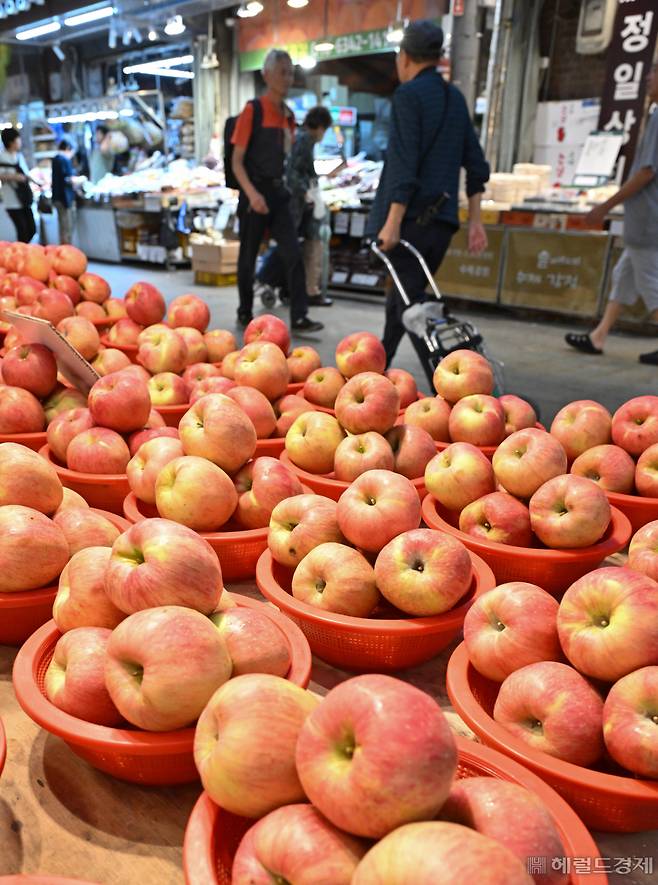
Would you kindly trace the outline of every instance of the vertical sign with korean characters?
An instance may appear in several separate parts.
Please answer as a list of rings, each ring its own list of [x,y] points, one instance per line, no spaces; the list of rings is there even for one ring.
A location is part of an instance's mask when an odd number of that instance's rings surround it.
[[[651,67],[658,30],[658,3],[654,0],[619,0],[611,42],[607,52],[606,79],[602,96],[598,128],[605,131],[618,130],[624,132],[624,141],[619,158],[618,175],[619,181],[626,177],[632,162],[642,122],[647,76]]]

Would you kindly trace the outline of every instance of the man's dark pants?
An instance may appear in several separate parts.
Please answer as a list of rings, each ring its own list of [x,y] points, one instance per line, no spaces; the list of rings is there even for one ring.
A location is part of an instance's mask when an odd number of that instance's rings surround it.
[[[306,316],[308,311],[308,300],[302,252],[298,240],[297,229],[291,214],[289,192],[282,187],[271,187],[255,184],[264,197],[270,210],[266,216],[251,211],[247,198],[241,195],[238,210],[240,225],[240,249],[238,261],[238,284],[240,303],[239,310],[242,315],[251,316],[253,308],[253,286],[256,261],[266,230],[277,243],[286,271],[287,288],[290,295],[290,314],[292,323]]]
[[[415,220],[403,220],[400,237],[415,246],[425,259],[430,271],[434,275],[438,269],[455,232],[454,226],[444,222],[433,222],[425,226],[418,225]],[[407,295],[412,303],[426,300],[425,293],[428,283],[424,272],[417,259],[405,247],[397,246],[389,255]],[[402,315],[407,306],[402,300],[393,281],[389,279],[386,286],[386,319],[382,342],[386,351],[387,367],[391,362],[406,331],[402,322]],[[433,374],[429,359],[429,352],[424,341],[415,335],[409,334],[410,340],[418,355],[431,387]]]

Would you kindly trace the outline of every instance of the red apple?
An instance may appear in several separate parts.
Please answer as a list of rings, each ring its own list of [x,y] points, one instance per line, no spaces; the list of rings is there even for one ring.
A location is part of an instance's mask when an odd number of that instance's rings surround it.
[[[409,479],[417,479],[423,477],[428,464],[436,455],[436,446],[430,434],[420,426],[402,424],[392,428],[386,435],[386,439],[391,446],[394,456],[394,470]]]
[[[63,497],[62,485],[53,466],[37,453],[22,445],[8,442],[0,444],[0,506],[16,504],[35,509],[47,515],[54,513],[61,504]]]
[[[642,778],[658,779],[658,743],[656,726],[658,717],[658,665],[642,668],[622,678],[612,686],[604,704],[603,715],[603,732],[607,751],[617,763]]]
[[[51,350],[43,345],[39,344],[23,344],[10,349],[3,358],[2,367],[3,380],[6,385],[22,388],[28,391],[38,398],[45,398],[54,391],[57,381],[57,363]]]
[[[394,470],[394,455],[390,444],[382,435],[374,431],[370,431],[359,435],[351,435],[343,439],[336,449],[334,457],[334,473],[337,480],[351,482],[363,473],[372,469],[379,469]]]
[[[187,404],[189,400],[189,392],[188,387],[183,378],[171,372],[163,372],[155,375],[148,381],[147,387],[151,404],[157,406]]]
[[[193,327],[204,333],[207,328],[210,320],[210,313],[207,304],[200,297],[191,294],[175,297],[169,306],[167,321],[171,327],[175,328],[180,326]]]
[[[303,487],[295,475],[276,458],[266,457],[259,457],[244,466],[233,479],[238,496],[235,518],[238,524],[246,529],[264,528],[269,525],[273,509],[283,500],[303,493]]]
[[[147,442],[156,439],[170,438],[179,441],[179,433],[177,428],[166,426],[162,427],[158,427],[146,428],[129,435],[128,442],[131,459],[135,456],[141,447]],[[178,453],[177,457],[183,454],[182,447]]]
[[[285,437],[287,432],[295,421],[297,417],[305,412],[313,410],[313,406],[308,403],[303,397],[296,395],[287,395],[275,401],[273,405],[277,420],[275,429],[273,436],[279,438]]]
[[[284,634],[264,611],[235,606],[227,610],[214,612],[210,617],[223,639],[232,662],[232,677],[250,673],[267,673],[284,678],[289,671],[291,662],[289,649]]]
[[[151,410],[151,402],[148,386],[128,377],[122,372],[115,372],[100,378],[91,388],[88,398],[89,409],[93,418],[98,425],[123,433],[127,433],[143,428]]]
[[[207,348],[205,343],[203,334],[197,329],[190,327],[177,327],[176,333],[182,337],[185,342],[187,349],[187,366],[205,362],[208,356]]]
[[[111,344],[123,346],[134,345],[138,343],[139,336],[145,328],[126,317],[119,319],[110,329],[107,335],[107,339]]]
[[[120,533],[116,526],[105,517],[88,507],[68,508],[52,518],[63,532],[68,542],[71,556],[83,549],[91,547],[111,547]]]
[[[638,456],[653,444],[658,443],[658,396],[648,395],[633,398],[621,406],[614,414],[612,420],[612,441],[633,456]]]
[[[155,483],[155,497],[158,513],[165,518],[189,527],[200,532],[209,532],[216,531],[227,522],[235,510],[238,500],[238,496],[231,479],[222,469],[212,462],[204,458],[192,456],[183,456],[170,461],[160,470]]]
[[[311,550],[298,565],[292,579],[292,595],[299,600],[320,609],[359,618],[367,618],[377,606],[380,600],[373,568],[360,552],[342,544],[324,543]]]
[[[53,618],[59,630],[64,633],[79,627],[101,627],[112,629],[125,618],[125,614],[113,605],[105,593],[104,578],[112,549],[103,545],[85,548],[74,554],[61,573],[58,591],[53,606]]]
[[[469,504],[495,491],[495,480],[491,461],[476,447],[467,443],[453,443],[441,452],[435,455],[428,463],[425,470],[425,487],[447,509],[461,512]]]
[[[85,301],[75,305],[75,314],[92,322],[103,322],[107,320],[107,316],[102,305],[93,302]]]
[[[274,560],[291,568],[296,567],[307,554],[318,545],[329,542],[342,543],[344,539],[337,522],[337,505],[335,501],[322,496],[311,494],[303,494],[285,499],[275,506],[272,512],[268,537],[268,546]]]
[[[81,300],[81,289],[76,279],[70,276],[60,274],[56,274],[53,279],[49,282],[50,287],[62,291],[69,296],[75,307]]]
[[[88,504],[82,496],[68,488],[64,487],[62,490],[63,493],[62,502],[53,515],[54,516],[72,507],[76,508],[80,507],[84,508],[89,506]]]
[[[450,403],[455,403],[467,396],[479,394],[487,396],[492,394],[495,382],[491,366],[485,358],[475,351],[463,349],[451,352],[439,362],[435,370],[433,378],[434,388],[438,394]]]
[[[346,382],[343,377],[335,367],[322,367],[311,372],[305,382],[303,389],[303,397],[310,403],[327,408],[333,408],[338,394]]]
[[[211,363],[203,362],[197,362],[187,366],[183,373],[183,379],[188,386],[191,387],[210,377],[222,377],[220,368]]]
[[[639,495],[654,498],[658,498],[658,442],[648,447],[640,456],[637,462],[634,478],[635,486]]]
[[[129,366],[119,370],[124,374],[132,378],[137,379],[147,384],[151,377],[151,373],[149,372],[143,367],[139,365],[131,363]]]
[[[553,436],[540,429],[528,428],[513,433],[499,445],[492,459],[493,468],[496,478],[509,493],[521,498],[529,498],[548,480],[565,473],[567,469],[567,458],[562,444]]]
[[[386,355],[383,345],[376,336],[371,333],[363,331],[353,333],[343,338],[337,345],[335,355],[336,365],[341,374],[347,379],[364,372],[383,374],[386,367]]]
[[[204,339],[208,352],[208,359],[214,363],[220,363],[228,354],[237,350],[237,343],[235,337],[231,332],[221,329],[215,329],[209,331],[204,334]]]
[[[497,445],[502,441],[505,435],[505,417],[503,408],[497,399],[490,396],[476,394],[463,397],[452,408],[449,418],[449,431],[451,439],[456,442],[468,442],[477,446],[484,446]]]
[[[392,382],[382,375],[372,372],[364,372],[352,377],[338,393],[335,403],[336,417],[344,429],[353,434],[363,433],[372,430],[383,434],[392,428],[399,414],[400,401],[399,394]]]
[[[466,506],[461,512],[459,519],[459,527],[461,531],[475,538],[497,543],[521,547],[532,547],[532,534],[529,508],[511,495],[503,492],[492,492]]]
[[[298,416],[290,427],[285,438],[285,449],[292,462],[299,467],[313,473],[324,474],[332,471],[336,451],[345,434],[336,418],[326,413],[310,411]]]
[[[358,477],[341,496],[337,508],[338,527],[349,542],[366,551],[379,552],[390,540],[403,532],[419,527],[421,518],[420,501],[412,483],[404,477],[387,470],[370,470]]]
[[[393,368],[385,371],[385,375],[394,385],[398,391],[400,398],[400,409],[405,409],[411,404],[418,400],[418,392],[416,382],[412,374],[404,369]]]
[[[154,505],[156,500],[155,487],[157,478],[161,470],[170,462],[183,456],[183,447],[179,439],[166,437],[153,437],[140,445],[126,467],[126,471],[130,488],[139,500]]]
[[[631,540],[629,548],[627,566],[634,570],[641,573],[658,582],[658,521],[651,521],[637,531]]]
[[[245,329],[244,336],[244,343],[245,345],[255,341],[267,341],[276,344],[287,357],[290,347],[290,333],[286,323],[274,315],[269,314],[265,314],[252,319]]]
[[[165,302],[161,292],[153,285],[147,282],[137,282],[132,285],[124,297],[125,308],[128,316],[136,323],[145,327],[162,321],[166,312]]]
[[[223,376],[232,380],[234,379],[235,370],[235,366],[240,356],[241,352],[239,349],[226,355],[222,361],[221,366]]]
[[[57,329],[80,354],[88,361],[93,359],[98,353],[100,345],[100,338],[97,330],[90,320],[82,316],[76,316],[74,317],[66,317],[57,325]]]
[[[102,306],[108,318],[117,321],[123,318],[128,318],[127,311],[124,302],[116,298],[109,297]]]
[[[83,300],[90,301],[100,304],[104,302],[110,297],[111,293],[110,287],[106,280],[94,273],[86,272],[79,276],[78,280],[81,290],[81,296]]]
[[[253,424],[258,439],[264,439],[269,437],[273,434],[276,427],[276,416],[272,405],[265,395],[254,387],[240,386],[233,386],[227,390],[227,395],[241,407]]]
[[[419,426],[425,430],[437,441],[449,442],[450,438],[448,429],[451,407],[449,403],[439,396],[434,397],[425,397],[409,405],[404,412],[404,423]]]
[[[72,409],[87,408],[87,396],[78,390],[62,386],[58,386],[48,398],[43,402],[43,411],[45,414],[46,421],[49,425],[59,414]]]
[[[48,586],[57,580],[69,558],[69,546],[61,529],[49,518],[35,509],[19,505],[0,506],[0,593],[20,592]]]
[[[77,279],[85,272],[87,265],[87,258],[81,250],[74,246],[66,244],[54,247],[50,256],[50,260],[52,267],[56,274],[61,275],[66,275]]]
[[[252,457],[256,447],[257,437],[253,424],[243,410],[228,396],[221,394],[210,394],[196,401],[179,422],[179,432],[185,454],[206,458],[230,474],[234,473]]]
[[[266,341],[249,343],[240,351],[235,363],[234,372],[234,379],[238,385],[243,385],[257,388],[271,401],[276,399],[283,395],[286,391],[289,379],[289,370],[285,356],[277,345]]]
[[[321,358],[318,352],[313,348],[309,346],[299,346],[294,348],[287,358],[289,369],[290,382],[301,382],[306,380],[312,372],[320,368],[322,364]]]
[[[204,396],[217,393],[227,394],[229,390],[236,386],[233,380],[223,377],[211,376],[191,386],[189,397],[191,406]]]
[[[32,314],[36,317],[47,320],[55,326],[63,319],[70,316],[74,316],[74,307],[72,301],[65,293],[58,290],[45,288],[41,291],[38,299],[32,306]]]
[[[519,430],[535,427],[537,420],[537,416],[535,411],[531,404],[516,395],[507,394],[499,397],[499,401],[503,408],[505,415],[505,429],[506,437]]]
[[[165,372],[181,373],[187,365],[187,346],[182,336],[175,331],[164,326],[159,325],[147,328],[139,334],[138,343],[137,362],[153,374]]]
[[[582,477],[566,474],[550,480],[542,485],[530,500],[529,506],[532,529],[537,536],[546,546],[554,548],[578,548],[590,546],[599,542],[607,530],[611,517],[610,505],[604,491],[594,483]]]
[[[570,472],[575,475],[587,478],[597,483],[603,490],[631,495],[634,488],[636,467],[633,460],[624,449],[614,445],[600,445],[587,450],[577,457],[573,463]]]
[[[50,271],[50,263],[43,247],[37,244],[32,244],[27,247],[23,254],[23,259],[20,263],[19,272],[33,278],[44,282],[48,279]]]
[[[39,295],[46,287],[44,283],[28,276],[23,277],[19,277],[13,289],[13,294],[17,306],[30,305],[35,303],[38,299]]]
[[[21,387],[0,386],[0,433],[4,434],[27,433],[39,432],[44,430],[46,422],[43,408],[34,395]]]
[[[611,437],[612,416],[608,410],[599,403],[591,400],[580,400],[569,403],[556,414],[550,429],[551,434],[559,440],[564,448],[570,462],[590,448],[610,443]]]
[[[81,473],[98,475],[103,474],[113,475],[124,474],[130,457],[130,453],[127,445],[123,438],[115,431],[102,427],[93,427],[88,430],[79,433],[70,441],[66,451],[66,463],[68,468]]]

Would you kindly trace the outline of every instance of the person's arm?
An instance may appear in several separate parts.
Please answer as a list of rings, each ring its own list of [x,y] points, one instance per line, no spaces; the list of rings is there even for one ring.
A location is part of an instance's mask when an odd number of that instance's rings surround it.
[[[464,111],[468,117],[465,135],[462,164],[466,172],[466,191],[468,199],[469,214],[468,227],[468,248],[470,253],[477,254],[483,251],[488,243],[486,232],[481,220],[481,199],[485,184],[489,178],[490,171],[464,101]]]
[[[653,179],[655,175],[654,169],[650,166],[646,166],[641,168],[622,185],[622,187],[605,202],[593,208],[585,217],[585,221],[590,224],[600,224],[604,221],[607,214],[615,207],[640,191],[648,185]]]
[[[244,160],[246,149],[235,144],[233,151],[232,162],[232,169],[235,176],[246,196],[253,211],[259,214],[268,214],[269,209],[264,198],[251,182],[244,164]]]

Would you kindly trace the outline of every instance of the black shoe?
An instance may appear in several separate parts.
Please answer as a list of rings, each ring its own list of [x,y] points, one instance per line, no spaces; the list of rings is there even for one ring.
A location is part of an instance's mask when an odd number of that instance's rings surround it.
[[[313,295],[308,297],[308,302],[309,306],[314,306],[327,307],[333,305],[333,299],[322,295]]]
[[[240,311],[238,311],[237,316],[237,325],[243,328],[249,324],[253,318],[251,314]]]
[[[639,355],[639,362],[644,364],[651,365],[658,365],[658,350]]]
[[[595,346],[591,340],[589,334],[585,333],[583,334],[569,333],[565,335],[565,340],[567,344],[583,353],[594,355],[599,355],[603,354],[603,350]]]
[[[306,316],[297,320],[292,323],[292,330],[296,332],[315,332],[323,329],[324,325],[320,322],[311,320],[308,316]]]

